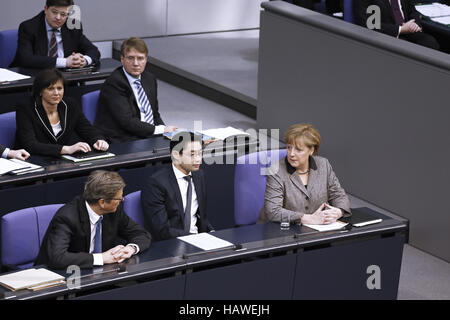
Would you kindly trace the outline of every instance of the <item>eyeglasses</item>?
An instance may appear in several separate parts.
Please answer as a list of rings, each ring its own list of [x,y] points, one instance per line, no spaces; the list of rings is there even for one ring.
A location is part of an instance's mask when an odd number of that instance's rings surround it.
[[[141,63],[145,61],[146,59],[146,57],[144,56],[134,57],[136,56],[126,56],[125,58],[129,63],[133,62],[137,59],[138,62]]]
[[[70,14],[70,12],[59,11],[55,9],[52,9],[50,10],[53,15],[57,16],[58,14],[63,18],[67,18]]]
[[[108,200],[111,200],[109,201],[114,200],[122,202],[124,201],[124,197],[120,197],[122,198],[112,198]]]

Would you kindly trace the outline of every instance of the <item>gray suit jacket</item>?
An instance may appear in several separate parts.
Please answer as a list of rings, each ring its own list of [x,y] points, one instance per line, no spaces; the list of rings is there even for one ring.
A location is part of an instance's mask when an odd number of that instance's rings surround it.
[[[328,203],[345,211],[344,216],[350,216],[350,202],[344,190],[341,186],[330,164],[327,159],[319,156],[310,156],[309,161],[310,170],[307,188],[306,189],[294,168],[288,162],[286,158],[281,159],[278,163],[271,166],[267,177],[264,206],[260,213],[259,222],[272,221],[280,221],[281,213],[290,214],[290,218],[291,222],[299,222],[303,214],[312,214],[319,208],[322,203]]]

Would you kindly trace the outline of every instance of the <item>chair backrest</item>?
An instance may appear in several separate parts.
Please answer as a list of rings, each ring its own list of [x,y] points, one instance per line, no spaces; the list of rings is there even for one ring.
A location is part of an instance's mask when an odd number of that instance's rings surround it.
[[[343,3],[343,8],[344,20],[350,23],[354,23],[353,6],[353,0],[344,0]]]
[[[13,29],[11,30],[5,30],[0,32],[0,68],[7,68],[13,60],[16,53],[18,41],[18,29]]]
[[[15,139],[16,125],[16,114],[14,110],[13,112],[11,112],[0,114],[0,144],[7,147],[12,148],[14,144]]]
[[[242,156],[237,159],[235,174],[234,194],[235,198],[234,210],[235,222],[236,225],[246,225],[256,223],[261,209],[263,208],[266,182],[266,176],[263,171],[277,161],[286,155],[286,149],[276,150],[263,151]]]
[[[128,216],[145,229],[144,224],[143,212],[141,202],[141,191],[136,191],[125,196],[124,199],[124,210]]]
[[[88,120],[93,124],[94,124],[98,106],[98,102],[100,93],[100,90],[97,90],[86,94],[82,96],[82,108],[83,112]]]
[[[18,210],[5,215],[1,219],[1,260],[3,265],[15,266],[21,269],[32,267],[37,256],[44,236],[50,222],[56,212],[63,204],[55,204]]]

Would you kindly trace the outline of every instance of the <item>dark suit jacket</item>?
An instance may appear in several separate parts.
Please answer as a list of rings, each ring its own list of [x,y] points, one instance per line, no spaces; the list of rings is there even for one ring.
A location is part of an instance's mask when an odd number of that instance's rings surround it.
[[[0,158],[6,148],[5,146],[1,145],[0,146]]]
[[[37,258],[35,262],[36,265],[46,265],[54,269],[64,269],[71,265],[77,265],[82,268],[93,268],[93,255],[89,253],[91,233],[89,215],[86,208],[85,201],[82,196],[79,196],[58,210],[52,220],[45,235]],[[125,245],[129,243],[133,243],[139,246],[140,252],[144,251],[150,246],[151,236],[141,227],[126,215],[123,209],[123,204],[120,204],[116,212],[104,215],[102,223],[102,251],[104,252],[118,245]]]
[[[122,67],[118,67],[103,84],[101,91],[98,104],[98,109],[95,121],[95,124],[111,142],[121,142],[147,138],[153,135],[156,126],[151,125],[140,120],[140,111],[133,91]],[[152,108],[155,125],[164,125],[158,110],[157,89],[156,78],[150,73],[145,71],[141,76],[141,81]]]
[[[381,21],[381,30],[376,30],[395,37],[399,36],[398,35],[400,25],[396,24],[394,16],[389,0],[358,0],[353,2],[354,16],[356,24],[361,25],[359,26],[367,27],[367,20],[370,15],[366,13],[367,8],[371,5],[376,5],[380,7]],[[405,22],[414,19],[417,24],[420,25],[420,15],[415,11],[414,6],[411,0],[400,0],[401,4]]]
[[[161,240],[173,238],[180,236],[189,235],[184,230],[184,212],[182,199],[178,184],[171,164],[158,171],[150,177],[146,185],[142,190],[141,199],[143,209],[145,226],[155,240]],[[206,189],[204,173],[201,170],[196,172],[192,172],[193,181],[198,201],[199,208],[197,214],[197,225],[199,233],[212,231],[213,228],[207,219],[206,208]]]
[[[64,98],[58,106],[58,111],[61,123],[62,131],[55,137],[44,108],[40,102],[34,102],[32,100],[27,104],[18,107],[16,111],[16,135],[15,148],[20,149],[25,149],[32,154],[59,157],[62,147],[65,145],[69,146],[79,142],[86,142],[92,146],[98,139],[104,139],[103,135],[86,119],[79,105],[73,100]]]
[[[48,41],[44,11],[31,19],[21,23],[19,27],[19,31],[18,46],[16,55],[10,67],[21,67],[41,69],[54,68],[56,65],[56,58],[52,58],[48,56]],[[61,33],[65,57],[69,56],[74,52],[80,53],[92,57],[93,63],[97,64],[100,59],[100,53],[97,47],[90,42],[83,34],[82,28],[70,30],[65,23],[61,28]]]

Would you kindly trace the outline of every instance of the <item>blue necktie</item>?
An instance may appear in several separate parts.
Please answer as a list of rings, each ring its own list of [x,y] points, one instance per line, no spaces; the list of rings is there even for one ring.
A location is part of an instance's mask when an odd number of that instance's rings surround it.
[[[140,80],[136,80],[134,83],[138,91],[139,102],[143,110],[145,115],[144,117],[144,121],[149,124],[154,125],[154,122],[152,109],[150,103],[146,94],[143,88]]]
[[[102,236],[101,232],[102,228],[102,221],[103,217],[100,217],[100,218],[97,223],[96,228],[96,230],[94,242],[94,248],[93,253],[102,253]]]

